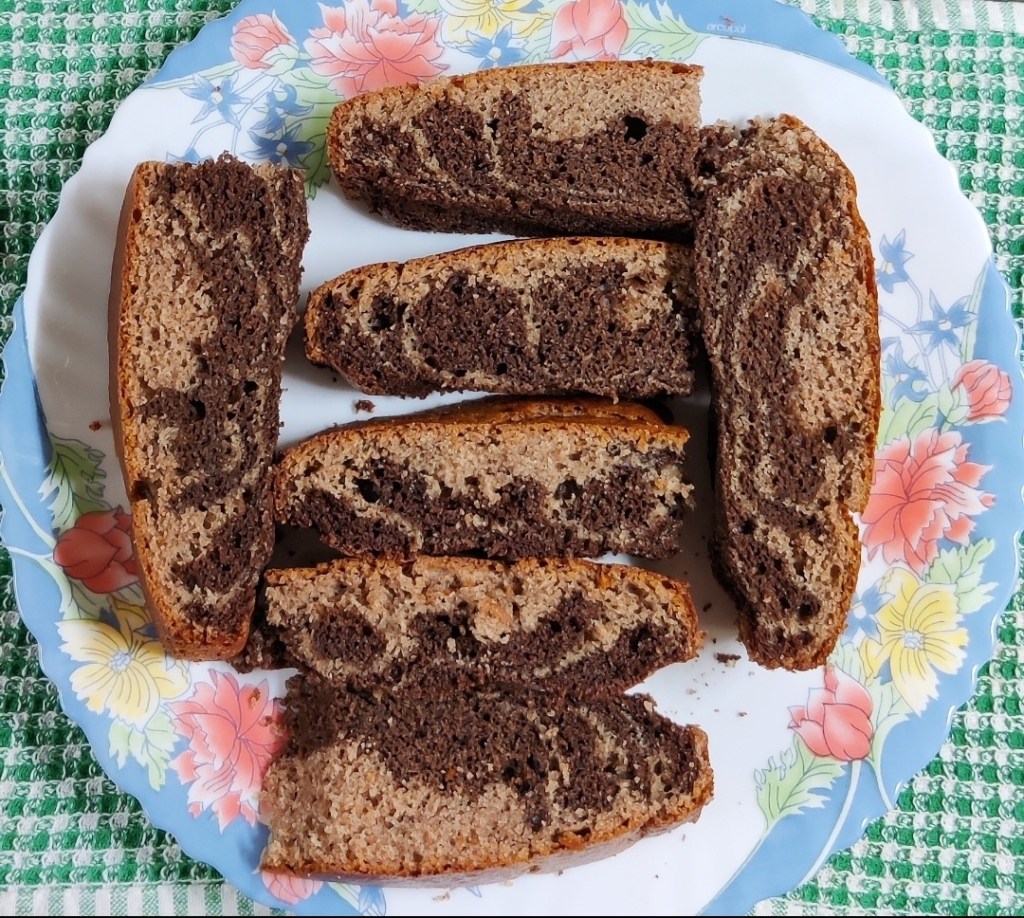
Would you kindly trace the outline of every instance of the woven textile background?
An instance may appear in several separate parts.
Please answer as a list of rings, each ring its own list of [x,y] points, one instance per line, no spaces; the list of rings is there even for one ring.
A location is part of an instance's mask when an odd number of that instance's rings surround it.
[[[20,621],[13,594],[10,557],[0,550],[0,913],[76,914],[269,913],[241,896],[211,869],[184,856],[172,837],[151,827],[135,800],[118,792],[96,763],[82,733],[63,716],[55,689],[39,670],[35,644]],[[933,763],[901,794],[897,810],[869,826],[863,841],[831,860],[812,884],[756,908],[762,914],[898,912],[913,914],[1021,914],[1024,905],[1024,593],[1021,584],[1001,623],[996,657],[981,672],[976,697],[954,717],[950,737]],[[0,235],[0,344],[10,334],[12,306],[24,288],[28,258],[36,238],[56,207],[62,185],[77,169],[86,146],[104,131],[117,104],[159,66],[170,50],[193,37],[204,24],[235,6],[233,0],[0,0]],[[1012,286],[1018,322],[1024,314],[1024,4],[941,1],[912,3],[803,0],[803,8],[891,81],[913,115],[930,127],[941,150],[959,169],[962,188],[985,216],[994,242],[998,266]]]

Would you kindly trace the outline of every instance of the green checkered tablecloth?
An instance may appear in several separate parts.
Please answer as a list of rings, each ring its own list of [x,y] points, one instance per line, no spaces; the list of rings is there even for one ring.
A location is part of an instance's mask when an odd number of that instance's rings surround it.
[[[63,716],[56,691],[39,669],[36,646],[21,622],[14,599],[10,558],[0,553],[0,914],[250,914],[270,911],[244,898],[211,869],[186,857],[173,838],[151,826],[135,800],[117,791],[98,766],[81,731]],[[974,699],[954,716],[950,738],[932,764],[910,782],[892,813],[870,825],[862,841],[832,858],[811,884],[757,907],[757,914],[807,913],[1020,914],[1024,907],[1024,594],[1019,586],[1001,623],[995,659],[982,670]],[[24,287],[29,254],[39,233],[56,208],[63,183],[77,170],[86,146],[104,131],[117,104],[159,66],[170,50],[192,38],[205,23],[234,7],[236,0],[0,0],[0,112],[1,344],[11,332],[11,308]],[[1021,320],[1024,258],[1024,3],[850,0],[803,0],[801,6],[892,82],[912,114],[931,128],[940,149],[958,169],[962,188],[988,221],[998,266],[1013,288],[1014,314]]]

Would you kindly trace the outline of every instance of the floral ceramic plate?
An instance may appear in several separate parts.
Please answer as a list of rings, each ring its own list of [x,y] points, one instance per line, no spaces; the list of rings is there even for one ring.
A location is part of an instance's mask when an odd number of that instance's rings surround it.
[[[530,913],[737,913],[810,877],[833,849],[851,844],[942,744],[951,711],[970,696],[977,668],[992,655],[994,625],[1015,580],[1024,462],[1024,407],[1017,335],[980,216],[961,195],[953,172],[884,82],[800,13],[767,0],[651,0],[336,0],[339,5],[248,0],[171,57],[157,76],[123,103],[106,135],[92,146],[32,257],[26,293],[17,310],[0,410],[7,436],[3,446],[3,535],[14,556],[18,601],[69,715],[83,726],[103,767],[189,854],[214,866],[250,897],[303,912]],[[324,122],[338,98],[395,83],[521,62],[619,57],[683,59],[704,65],[704,121],[791,111],[817,130],[853,169],[876,255],[883,343],[884,410],[873,494],[861,523],[865,559],[848,630],[827,668],[803,674],[767,672],[749,663],[734,636],[734,607],[708,574],[709,478],[706,462],[706,398],[675,406],[693,434],[690,471],[699,499],[683,551],[662,569],[689,580],[710,639],[698,661],[666,668],[645,685],[668,716],[707,728],[716,775],[716,797],[699,822],[642,842],[615,858],[564,873],[443,894],[282,879],[257,869],[264,838],[256,801],[263,770],[283,741],[277,722],[285,673],[238,674],[225,664],[184,664],[165,657],[145,616],[130,545],[126,497],[115,461],[107,400],[106,310],[108,277],[120,198],[133,166],[142,159],[195,159],[223,152],[306,168],[312,236],[305,256],[305,289],[359,264],[453,249],[471,238],[400,231],[347,204],[332,185],[324,154]],[[353,417],[356,395],[292,350],[287,356],[283,413],[285,443]],[[378,416],[424,407],[424,403],[375,398]]]

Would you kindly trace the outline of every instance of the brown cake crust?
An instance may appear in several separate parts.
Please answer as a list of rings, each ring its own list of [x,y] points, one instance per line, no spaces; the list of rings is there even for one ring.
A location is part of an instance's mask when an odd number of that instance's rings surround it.
[[[413,85],[390,87],[344,101],[336,107],[327,130],[329,160],[343,192],[399,224],[418,229],[470,232],[502,231],[515,235],[575,234],[677,237],[693,228],[692,191],[700,122],[700,67],[650,60],[541,64],[492,69]]]
[[[836,153],[798,119],[786,115],[754,122],[740,134],[720,125],[706,131],[706,197],[696,236],[697,275],[703,337],[711,361],[715,505],[713,565],[740,607],[740,635],[751,657],[766,666],[805,670],[823,664],[844,629],[859,570],[861,549],[852,513],[862,511],[868,499],[881,406],[877,293],[869,235],[857,209],[855,180]]]
[[[622,693],[664,666],[694,658],[703,639],[686,585],[654,572],[620,564],[600,564],[581,560],[527,559],[511,564],[468,558],[422,556],[411,561],[343,559],[310,568],[267,570],[261,604],[265,619],[291,662],[323,679],[349,689],[438,694],[515,684],[580,697],[595,697]]]
[[[369,394],[420,396],[436,390],[461,390],[532,395],[587,393],[615,398],[644,398],[691,393],[696,346],[696,312],[691,250],[671,244],[611,237],[571,237],[522,240],[472,247],[406,262],[371,265],[352,270],[312,292],[305,315],[306,353],[311,362],[332,368]]]
[[[681,727],[658,714],[648,696],[636,695],[580,701],[522,689],[432,696],[415,694],[367,696],[296,678],[290,682],[286,718],[290,741],[284,753],[271,764],[263,784],[259,810],[271,833],[261,864],[262,869],[350,881],[426,886],[490,882],[524,873],[556,870],[612,854],[640,838],[695,819],[714,791],[705,735],[698,727]]]
[[[678,534],[691,489],[682,476],[683,447],[689,436],[683,428],[668,425],[640,406],[596,400],[527,400],[507,401],[476,402],[459,411],[360,422],[319,434],[283,452],[275,471],[275,508],[278,523],[315,528],[325,542],[346,555],[399,557],[478,553],[488,557],[594,557],[609,551],[667,558],[678,550]],[[647,421],[631,420],[627,415],[647,415]]]
[[[226,155],[198,165],[143,162],[136,168],[124,199],[113,266],[110,298],[111,416],[132,512],[134,552],[151,615],[167,652],[185,659],[229,659],[244,647],[253,610],[258,575],[269,559],[274,537],[269,472],[277,442],[281,371],[285,341],[296,319],[302,252],[308,233],[302,174],[269,166],[250,167]]]

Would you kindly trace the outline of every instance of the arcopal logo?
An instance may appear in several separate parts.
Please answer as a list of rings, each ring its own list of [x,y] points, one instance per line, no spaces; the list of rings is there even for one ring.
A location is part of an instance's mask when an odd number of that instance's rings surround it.
[[[746,24],[738,24],[733,20],[727,17],[722,17],[720,22],[708,22],[705,29],[709,32],[713,32],[733,35],[746,34]]]

